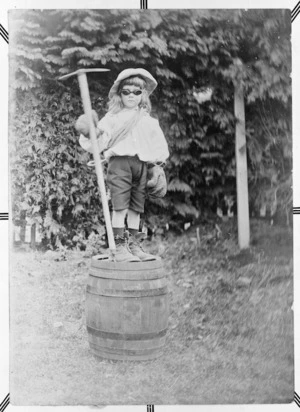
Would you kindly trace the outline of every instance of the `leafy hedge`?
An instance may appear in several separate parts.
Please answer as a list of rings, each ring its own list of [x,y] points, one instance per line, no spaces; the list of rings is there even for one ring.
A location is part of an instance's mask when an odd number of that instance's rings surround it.
[[[156,204],[147,203],[147,216],[159,214],[169,221],[174,222],[208,213],[222,195],[235,192],[235,177],[233,96],[234,84],[242,84],[245,91],[250,200],[253,209],[269,208],[272,212],[288,213],[291,208],[291,99],[290,14],[288,10],[182,10],[30,10],[10,12],[10,26],[11,110],[10,114],[11,170],[13,193],[13,217],[16,224],[21,224],[25,217],[28,223],[38,222],[42,225],[45,235],[76,242],[98,228],[103,220],[94,172],[86,166],[90,156],[80,148],[74,128],[74,121],[82,112],[79,90],[76,77],[62,83],[57,80],[59,76],[76,70],[80,67],[107,67],[111,72],[88,75],[93,106],[101,117],[105,112],[108,90],[119,72],[128,67],[144,67],[152,73],[159,85],[152,98],[154,116],[158,117],[169,144],[171,154],[167,167],[169,185],[167,197]],[[193,95],[208,87],[213,89],[212,99],[200,105]]]

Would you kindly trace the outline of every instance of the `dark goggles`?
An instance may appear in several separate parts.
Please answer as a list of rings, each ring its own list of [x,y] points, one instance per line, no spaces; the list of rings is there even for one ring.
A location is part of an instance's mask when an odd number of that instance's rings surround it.
[[[133,95],[138,96],[142,94],[142,91],[141,90],[131,91],[126,89],[122,89],[124,90],[121,90],[121,94],[127,96],[131,94],[135,94]]]

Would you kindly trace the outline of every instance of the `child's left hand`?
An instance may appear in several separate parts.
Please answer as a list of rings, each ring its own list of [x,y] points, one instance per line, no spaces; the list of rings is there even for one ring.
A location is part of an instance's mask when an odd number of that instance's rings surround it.
[[[89,125],[87,117],[85,114],[82,114],[77,120],[75,124],[75,129],[76,129],[78,133],[82,134],[86,137],[88,138],[89,136]],[[93,110],[92,109],[92,114],[93,120],[95,127],[97,126],[99,119],[98,121],[98,116],[96,112]]]

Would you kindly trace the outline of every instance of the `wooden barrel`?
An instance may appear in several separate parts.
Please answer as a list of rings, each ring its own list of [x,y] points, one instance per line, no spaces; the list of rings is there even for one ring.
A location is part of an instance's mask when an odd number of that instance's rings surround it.
[[[147,360],[156,358],[162,355],[166,337],[168,318],[168,299],[167,282],[161,260],[142,262],[126,262],[120,263],[109,261],[107,254],[92,257],[86,293],[86,311],[87,329],[90,348],[94,354],[102,358],[118,360]]]

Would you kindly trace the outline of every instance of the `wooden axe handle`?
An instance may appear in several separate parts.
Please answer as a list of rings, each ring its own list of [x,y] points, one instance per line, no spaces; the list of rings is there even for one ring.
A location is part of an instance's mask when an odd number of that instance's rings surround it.
[[[83,104],[84,112],[88,119],[89,127],[89,132],[92,145],[93,157],[94,157],[97,179],[100,192],[101,196],[102,204],[106,227],[109,247],[113,255],[114,255],[116,247],[114,239],[109,210],[104,179],[104,176],[101,162],[98,148],[96,132],[92,116],[92,109],[87,79],[85,71],[80,71],[77,73],[78,77],[79,85]]]

